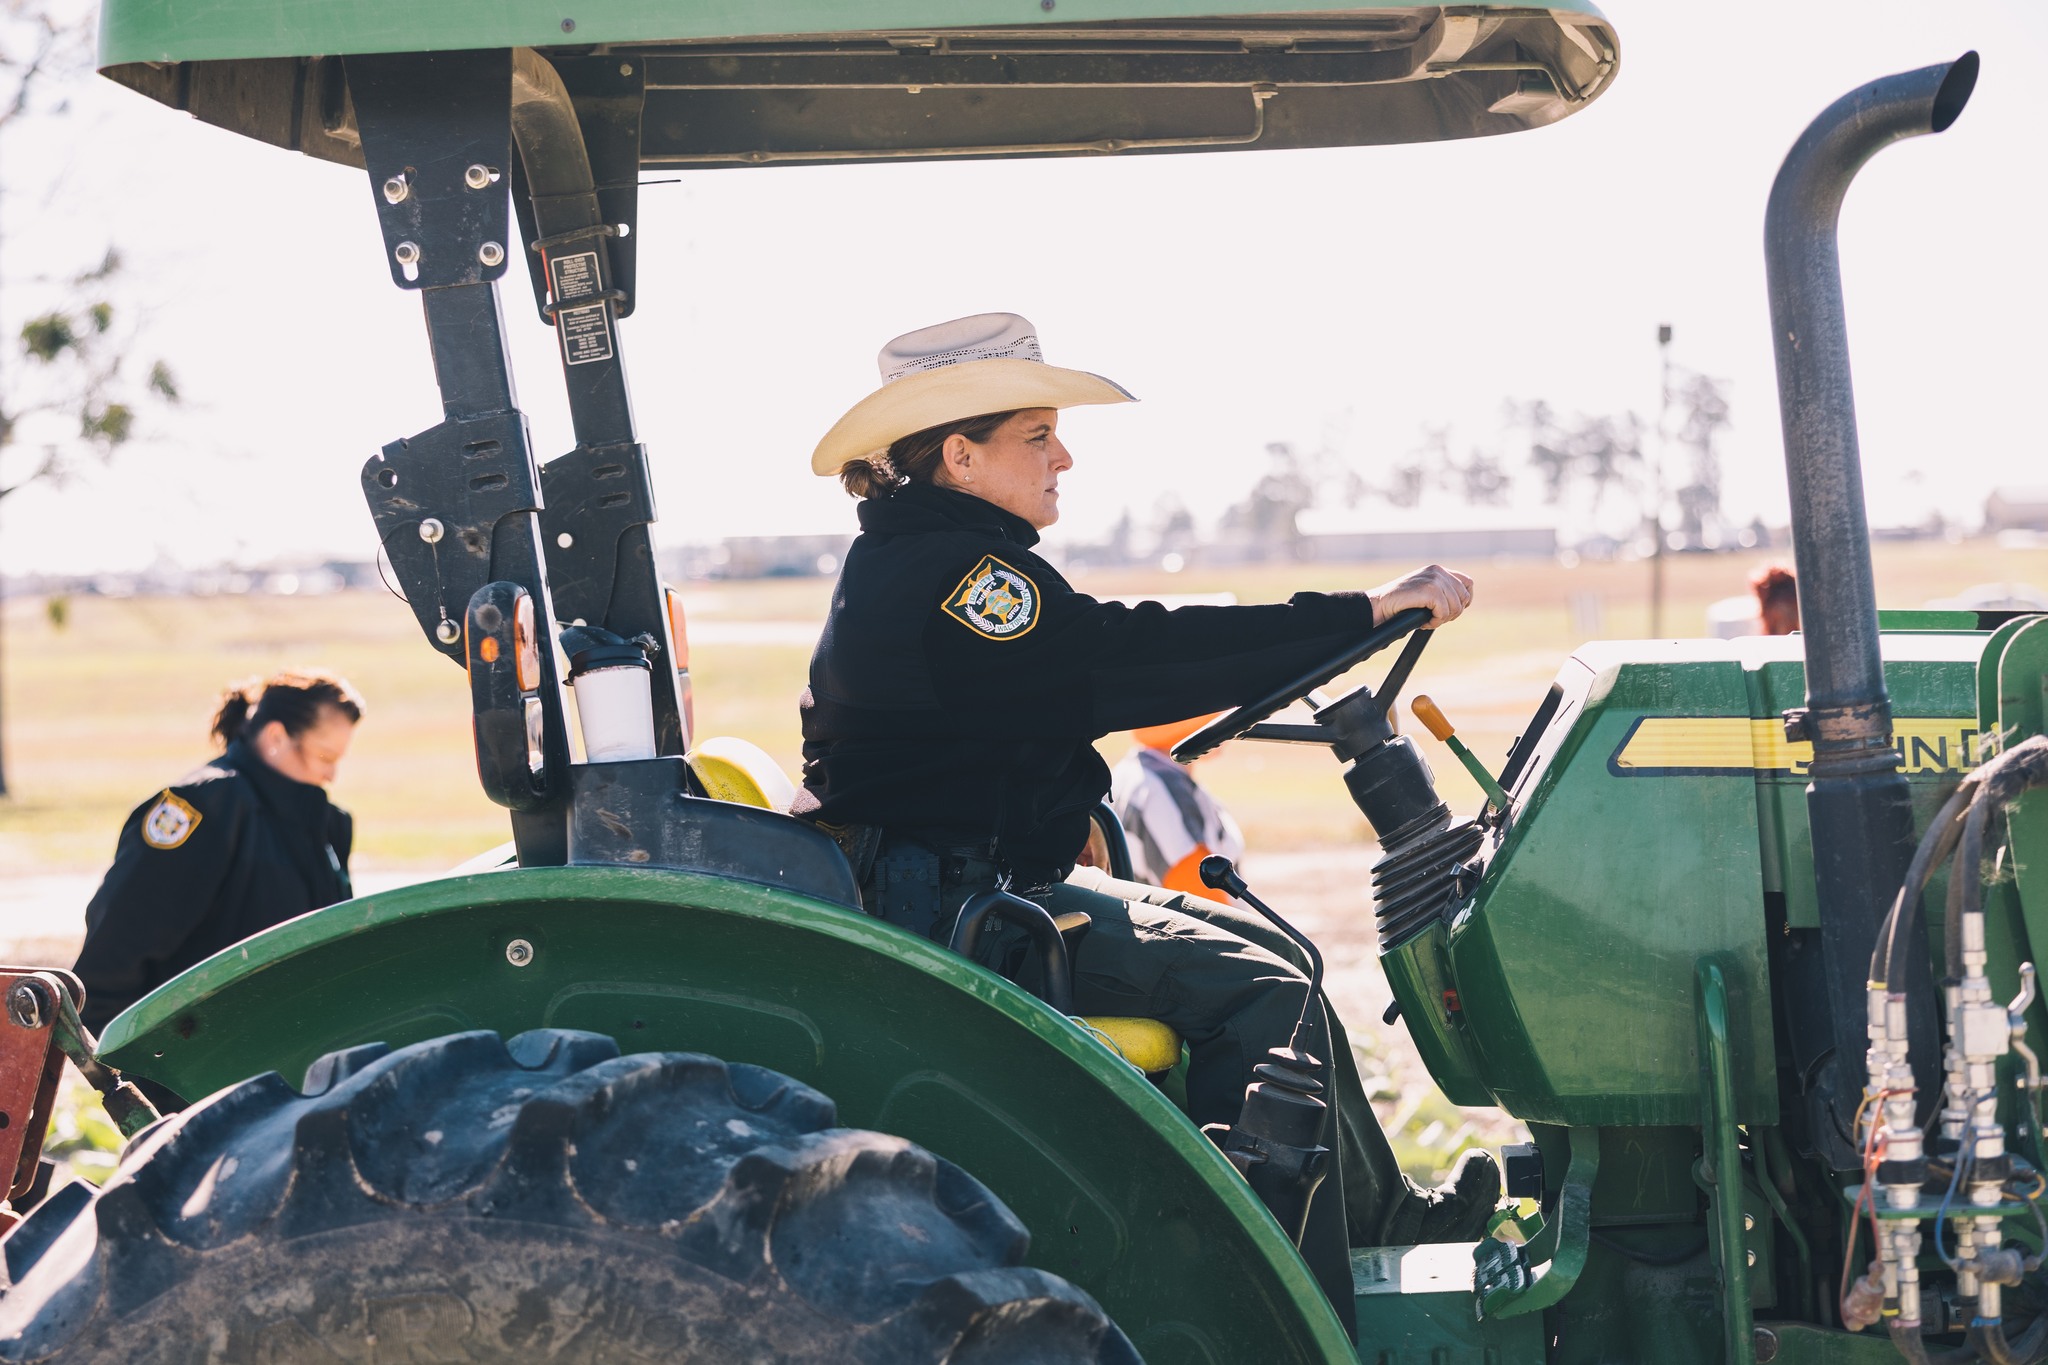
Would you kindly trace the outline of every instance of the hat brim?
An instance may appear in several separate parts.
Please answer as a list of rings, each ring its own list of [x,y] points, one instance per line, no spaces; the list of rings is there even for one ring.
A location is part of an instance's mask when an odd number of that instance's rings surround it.
[[[881,456],[898,439],[935,426],[985,414],[1032,408],[1065,408],[1136,401],[1132,394],[1101,376],[1024,359],[1005,358],[974,361],[908,375],[869,394],[839,419],[817,446],[811,459],[814,474],[835,477],[847,462]]]

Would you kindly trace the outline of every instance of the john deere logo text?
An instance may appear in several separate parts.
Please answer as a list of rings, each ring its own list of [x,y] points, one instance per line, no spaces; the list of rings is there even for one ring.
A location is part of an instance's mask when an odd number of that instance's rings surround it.
[[[1035,586],[1024,574],[993,556],[985,556],[947,597],[942,608],[946,614],[984,636],[1011,640],[1029,632],[1035,624],[1040,599]]]
[[[1610,771],[1619,776],[1634,776],[1745,771],[1783,773],[1804,778],[1811,758],[1811,744],[1786,740],[1781,721],[1733,717],[1644,717],[1635,722],[1610,759]],[[1973,722],[1964,718],[1898,717],[1893,723],[1893,742],[1906,775],[1962,773],[1974,767],[1983,757],[1977,750],[1978,733]]]

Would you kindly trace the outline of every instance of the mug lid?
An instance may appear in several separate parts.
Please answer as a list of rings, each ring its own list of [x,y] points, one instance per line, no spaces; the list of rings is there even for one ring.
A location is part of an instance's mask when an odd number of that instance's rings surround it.
[[[564,629],[559,636],[561,646],[570,659],[569,681],[583,674],[610,668],[633,667],[651,671],[651,664],[642,645],[599,627],[571,626]]]

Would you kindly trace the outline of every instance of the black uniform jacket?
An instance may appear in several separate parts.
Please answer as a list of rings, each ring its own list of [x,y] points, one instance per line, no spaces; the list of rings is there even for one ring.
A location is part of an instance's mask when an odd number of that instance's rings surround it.
[[[76,968],[88,991],[84,1021],[96,1031],[127,1006],[178,973],[233,943],[294,916],[351,897],[347,868],[352,839],[352,818],[328,801],[325,789],[286,778],[239,741],[214,761],[138,807],[122,827],[113,864],[86,912],[87,934]]]
[[[824,822],[952,832],[966,841],[994,838],[1013,869],[1063,877],[1085,838],[1088,814],[1109,789],[1109,774],[1092,741],[1113,731],[1168,722],[1250,701],[1356,642],[1373,626],[1371,601],[1361,594],[1298,594],[1286,604],[1223,607],[1104,603],[1076,591],[1031,548],[1039,538],[1028,522],[976,497],[927,484],[914,484],[859,506],[861,533],[850,548],[810,670],[810,685],[801,703],[805,764],[798,812]]]

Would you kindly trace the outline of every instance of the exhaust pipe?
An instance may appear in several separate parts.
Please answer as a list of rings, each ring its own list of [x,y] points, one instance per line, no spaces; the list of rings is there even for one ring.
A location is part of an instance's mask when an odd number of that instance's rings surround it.
[[[1961,112],[1975,84],[1980,59],[1971,51],[1951,63],[1882,78],[1845,94],[1808,125],[1783,162],[1769,197],[1765,227],[1766,261],[1805,653],[1806,707],[1786,714],[1787,735],[1814,745],[1808,800],[1820,924],[1817,943],[1788,948],[1784,998],[1807,1006],[1787,1009],[1814,1150],[1838,1170],[1861,1165],[1852,1130],[1865,1040],[1864,977],[1881,919],[1903,878],[1914,847],[1910,796],[1893,749],[1890,705],[1883,675],[1836,236],[1841,203],[1852,180],[1871,156],[1897,140],[1946,130]],[[1911,1027],[1915,1067],[1924,1088],[1933,1081],[1933,1000],[1922,991]],[[1899,980],[1926,979],[1922,964],[1905,963]],[[1825,1019],[1811,1012],[1825,999]]]
[[[1836,233],[1841,202],[1853,178],[1873,155],[1896,140],[1946,130],[1965,107],[1976,79],[1980,59],[1971,51],[1955,61],[1877,80],[1840,98],[1809,125],[1787,156],[1774,183],[1766,214],[1766,262],[1807,661],[1808,726],[1815,731],[1815,771],[1869,771],[1872,750],[1882,768],[1890,745],[1877,630]]]

